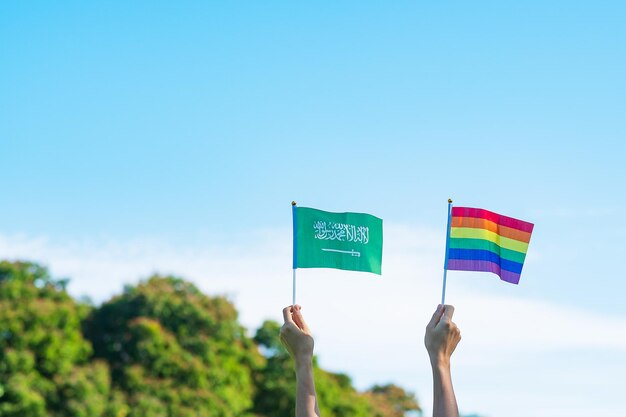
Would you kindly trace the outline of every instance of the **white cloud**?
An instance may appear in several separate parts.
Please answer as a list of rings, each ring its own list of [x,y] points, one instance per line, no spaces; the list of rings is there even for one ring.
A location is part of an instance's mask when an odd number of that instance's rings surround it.
[[[422,340],[424,327],[440,298],[444,241],[439,231],[400,225],[386,225],[383,276],[322,269],[298,269],[298,300],[316,336],[316,349],[323,367],[350,374],[361,388],[376,382],[396,381],[417,392],[426,408],[430,403],[430,372]],[[455,357],[455,376],[462,409],[491,415],[524,416],[524,409],[511,410],[509,404],[521,396],[552,411],[560,406],[553,401],[569,394],[556,387],[552,393],[529,390],[545,372],[555,381],[566,384],[568,379],[549,357],[554,354],[576,357],[581,352],[593,352],[599,357],[626,353],[626,317],[617,317],[555,305],[542,301],[491,294],[487,296],[472,289],[471,280],[454,280],[455,319],[462,330],[463,339]],[[261,230],[241,237],[242,244],[220,245],[219,235],[205,245],[181,246],[155,239],[58,242],[42,237],[0,235],[0,258],[29,259],[48,265],[55,276],[71,277],[69,289],[74,295],[87,295],[100,302],[121,291],[124,284],[133,283],[155,272],[175,274],[191,280],[208,294],[227,294],[236,304],[243,324],[253,330],[266,318],[281,320],[280,308],[291,303],[291,235],[289,230],[275,231]],[[621,383],[621,377],[608,376],[597,386],[579,388],[584,393],[595,389],[610,390]],[[581,378],[593,378],[605,364],[600,359],[595,367],[577,364]],[[499,394],[496,399],[481,394],[483,390]],[[502,369],[518,378],[510,380],[502,375]],[[580,409],[592,409],[592,400]],[[528,374],[526,370],[536,366],[536,372]],[[480,390],[472,381],[480,380]],[[610,411],[622,406],[616,402]]]

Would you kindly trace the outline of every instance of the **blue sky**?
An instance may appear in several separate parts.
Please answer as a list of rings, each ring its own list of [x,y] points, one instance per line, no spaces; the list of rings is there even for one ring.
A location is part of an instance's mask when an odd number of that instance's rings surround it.
[[[250,327],[262,319],[261,312],[280,310],[288,296],[265,308],[252,309],[244,275],[259,267],[282,268],[280,253],[287,269],[263,272],[268,286],[289,295],[289,255],[290,201],[333,211],[361,211],[379,215],[389,227],[382,279],[390,281],[419,276],[402,289],[432,295],[439,284],[448,196],[457,204],[485,208],[536,223],[520,287],[509,286],[486,274],[450,273],[450,301],[472,310],[472,300],[463,298],[466,287],[476,295],[529,303],[525,308],[553,306],[563,312],[614,322],[626,334],[625,285],[619,266],[625,249],[626,225],[620,220],[625,209],[626,99],[626,6],[620,2],[370,2],[189,2],[90,3],[4,2],[0,6],[0,155],[3,193],[0,226],[0,257],[29,257],[48,264],[54,272],[74,277],[73,291],[100,300],[150,272],[163,269],[187,275],[206,290],[231,293]],[[553,355],[583,364],[594,354],[612,358],[626,353],[622,338],[613,343],[534,352],[540,368],[556,363]],[[364,385],[381,376],[350,362],[336,366]],[[600,416],[593,399],[611,388],[582,386],[589,400],[577,409]],[[540,404],[568,391],[558,387],[530,392],[527,400]],[[475,407],[465,410],[505,416],[506,403]],[[341,351],[319,346],[322,364]],[[625,408],[608,400],[607,416]],[[225,259],[222,264],[196,260],[206,255]],[[420,382],[417,393],[427,405],[429,394]],[[350,286],[371,279],[347,275]],[[100,280],[103,267],[119,275]],[[302,276],[311,284],[317,275],[307,270]],[[471,381],[473,367],[459,377]],[[319,310],[319,326],[328,326]],[[485,318],[477,310],[467,317]],[[519,376],[530,387],[532,377]],[[263,265],[264,254],[275,260]],[[346,277],[329,272],[332,280]],[[549,415],[559,416],[556,404]],[[320,301],[311,296],[310,308]]]

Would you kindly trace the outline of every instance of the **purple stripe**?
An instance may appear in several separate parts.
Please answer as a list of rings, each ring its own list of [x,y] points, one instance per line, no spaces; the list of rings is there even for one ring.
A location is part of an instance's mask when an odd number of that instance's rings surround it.
[[[447,269],[450,270],[477,271],[491,272],[496,274],[504,281],[515,284],[519,284],[520,274],[504,270],[502,270],[498,264],[489,261],[467,260],[449,259]]]

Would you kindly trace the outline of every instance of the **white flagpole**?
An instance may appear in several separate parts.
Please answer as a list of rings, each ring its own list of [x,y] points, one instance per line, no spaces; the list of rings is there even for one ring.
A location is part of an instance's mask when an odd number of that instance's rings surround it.
[[[293,274],[292,283],[293,281],[292,288],[292,305],[296,305],[296,280],[297,258],[297,218],[296,207],[297,203],[294,201],[292,201],[292,207],[293,229]]]
[[[452,199],[448,199],[448,219],[447,224],[446,243],[445,252],[444,269],[443,280],[442,297],[441,304],[444,305],[445,303],[445,296],[446,286],[447,272],[448,260],[449,244],[451,223],[451,219]]]
[[[296,303],[296,268],[294,268],[293,271],[293,288],[292,301],[292,305],[295,305]]]

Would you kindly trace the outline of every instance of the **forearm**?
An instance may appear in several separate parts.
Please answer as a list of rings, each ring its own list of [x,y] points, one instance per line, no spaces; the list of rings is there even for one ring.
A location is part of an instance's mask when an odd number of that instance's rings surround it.
[[[434,391],[433,417],[457,417],[459,416],[457,404],[452,384],[450,367],[449,363],[432,363]]]
[[[296,377],[297,381],[296,398],[296,417],[319,417],[320,413],[318,407],[313,374],[313,370],[311,358],[307,358],[296,361]]]

